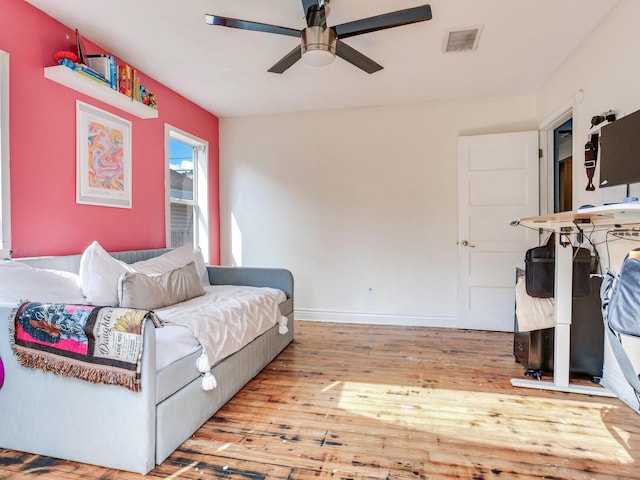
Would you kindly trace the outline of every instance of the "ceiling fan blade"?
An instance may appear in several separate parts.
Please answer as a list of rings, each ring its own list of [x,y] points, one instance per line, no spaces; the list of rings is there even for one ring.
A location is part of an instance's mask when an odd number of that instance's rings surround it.
[[[294,64],[301,59],[301,47],[297,46],[274,65],[268,70],[268,72],[281,74]]]
[[[300,37],[301,31],[295,29],[250,21],[236,19],[209,14],[205,14],[206,23],[210,25],[215,25],[241,29],[257,31],[297,37]]]
[[[348,62],[370,74],[374,73],[384,68],[383,67],[368,57],[349,46],[338,39],[336,47],[336,55],[340,57]]]
[[[338,38],[342,39],[379,30],[430,20],[432,16],[430,4],[416,7],[410,8],[376,16],[345,23],[340,25],[334,26]]]

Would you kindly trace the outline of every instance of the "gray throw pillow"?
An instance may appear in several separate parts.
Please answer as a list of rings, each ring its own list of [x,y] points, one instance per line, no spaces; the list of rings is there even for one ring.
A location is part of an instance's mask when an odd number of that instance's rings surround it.
[[[195,263],[193,261],[183,266],[162,274],[146,274],[135,272],[125,272],[120,276],[118,286],[118,294],[120,307],[150,310],[175,304],[205,294]]]

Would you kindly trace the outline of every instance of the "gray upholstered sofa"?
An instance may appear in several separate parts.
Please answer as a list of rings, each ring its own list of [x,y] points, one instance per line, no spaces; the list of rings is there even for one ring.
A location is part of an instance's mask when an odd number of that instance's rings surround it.
[[[288,319],[288,333],[279,332],[277,324],[239,350],[215,364],[210,372],[218,379],[218,386],[210,391],[203,391],[200,372],[194,367],[200,352],[193,352],[157,371],[155,350],[156,328],[144,328],[144,350],[141,363],[141,391],[137,392],[118,386],[92,383],[20,366],[12,352],[6,323],[15,305],[1,304],[0,353],[5,371],[5,380],[0,392],[0,409],[2,420],[0,431],[0,447],[146,474],[157,464],[161,463],[292,341],[294,332],[293,317],[293,277],[287,270],[275,269],[206,266],[210,285],[243,285],[272,287],[284,291],[288,300],[279,304],[281,313]],[[37,268],[79,272],[81,255],[17,259]],[[110,254],[124,262],[133,263],[163,254],[168,250],[140,250]]]

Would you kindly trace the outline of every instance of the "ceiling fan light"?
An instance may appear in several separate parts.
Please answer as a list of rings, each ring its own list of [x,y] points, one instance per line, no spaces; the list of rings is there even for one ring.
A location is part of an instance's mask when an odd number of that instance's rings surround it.
[[[328,65],[333,62],[335,58],[334,54],[326,50],[316,49],[318,50],[307,50],[302,57],[303,61],[308,64],[312,66],[324,66]]]
[[[301,37],[301,46],[302,58],[305,63],[315,66],[324,66],[332,63],[335,57],[337,38],[335,32],[331,29],[318,26],[312,26],[303,30]]]

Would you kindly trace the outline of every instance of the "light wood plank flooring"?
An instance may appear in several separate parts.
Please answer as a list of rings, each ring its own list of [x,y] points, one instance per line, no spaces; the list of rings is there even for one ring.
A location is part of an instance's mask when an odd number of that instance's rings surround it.
[[[512,334],[446,329],[297,322],[295,340],[288,348],[162,464],[145,478],[157,479],[361,479],[640,479],[640,416],[616,399],[515,388],[508,382],[512,376],[523,376],[523,368],[513,361]],[[93,479],[139,479],[140,475],[0,449],[0,478]]]

